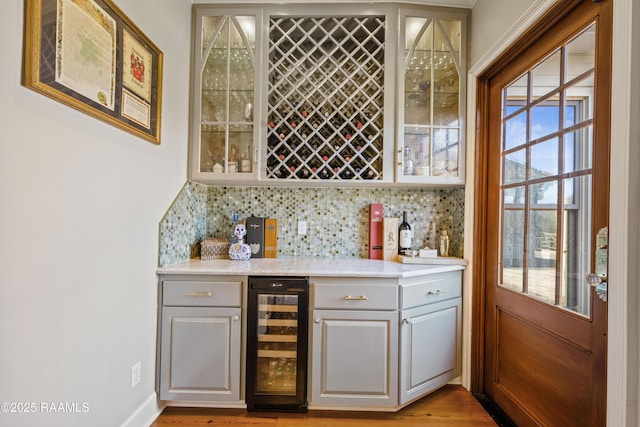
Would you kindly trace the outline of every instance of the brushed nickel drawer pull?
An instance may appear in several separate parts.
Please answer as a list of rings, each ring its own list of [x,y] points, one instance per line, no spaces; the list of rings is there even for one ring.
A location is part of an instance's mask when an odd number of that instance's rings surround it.
[[[357,296],[353,297],[350,295],[346,295],[344,298],[344,300],[369,300],[367,299],[369,298],[364,295]]]
[[[192,297],[210,297],[212,296],[212,292],[211,291],[207,292],[201,292],[195,291],[187,294],[187,296]]]
[[[434,295],[443,294],[446,292],[443,290],[437,290],[435,291],[428,291],[426,295]]]

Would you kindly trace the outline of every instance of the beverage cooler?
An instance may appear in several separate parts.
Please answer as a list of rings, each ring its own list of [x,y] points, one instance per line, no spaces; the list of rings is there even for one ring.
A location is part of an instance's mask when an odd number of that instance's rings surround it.
[[[246,383],[246,401],[248,411],[263,411],[267,410],[305,412],[307,407],[306,394],[308,326],[308,279],[304,277],[270,277],[249,277],[248,288]]]

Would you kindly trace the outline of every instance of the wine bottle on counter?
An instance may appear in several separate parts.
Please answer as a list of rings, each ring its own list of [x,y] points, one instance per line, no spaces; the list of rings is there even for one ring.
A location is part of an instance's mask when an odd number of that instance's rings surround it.
[[[399,227],[398,252],[399,255],[404,255],[406,251],[410,251],[412,246],[412,232],[411,227],[407,221],[407,211],[403,211],[403,219]]]

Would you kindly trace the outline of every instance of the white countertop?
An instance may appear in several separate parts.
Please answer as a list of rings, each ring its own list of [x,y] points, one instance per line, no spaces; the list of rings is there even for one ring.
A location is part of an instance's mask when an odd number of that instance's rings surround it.
[[[424,264],[405,264],[397,262],[355,258],[267,258],[255,259],[245,261],[223,260],[205,260],[193,259],[180,263],[158,268],[157,274],[194,274],[245,275],[286,276],[314,276],[371,277],[405,278],[451,271],[463,270],[466,262],[461,259],[459,264],[436,265]]]

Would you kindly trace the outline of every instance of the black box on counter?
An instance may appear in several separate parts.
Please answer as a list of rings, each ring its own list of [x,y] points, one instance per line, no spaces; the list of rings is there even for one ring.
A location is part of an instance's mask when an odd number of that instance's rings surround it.
[[[246,228],[247,232],[246,237],[246,243],[251,247],[251,258],[264,258],[264,234],[265,218],[253,216],[246,218]]]

